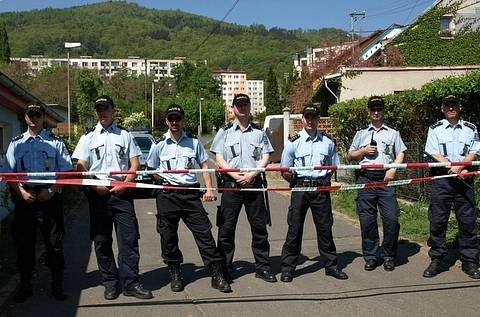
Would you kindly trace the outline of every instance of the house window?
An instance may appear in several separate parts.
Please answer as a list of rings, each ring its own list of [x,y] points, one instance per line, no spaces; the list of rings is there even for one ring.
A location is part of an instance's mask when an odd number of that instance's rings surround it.
[[[455,34],[455,24],[453,20],[453,15],[449,14],[447,15],[443,15],[440,19],[440,28],[439,33],[442,38],[452,38]]]

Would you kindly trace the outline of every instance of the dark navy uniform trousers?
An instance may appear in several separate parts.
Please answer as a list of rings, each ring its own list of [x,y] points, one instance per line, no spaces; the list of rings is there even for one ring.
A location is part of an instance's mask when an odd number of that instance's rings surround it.
[[[157,231],[161,237],[161,242],[162,258],[166,264],[183,263],[183,255],[179,247],[178,226],[181,218],[193,235],[203,261],[206,266],[216,262],[223,262],[223,258],[217,248],[211,231],[212,227],[211,223],[199,197],[198,191],[192,190],[183,190],[154,190],[154,196],[156,197],[157,211]]]
[[[64,221],[62,201],[60,194],[55,194],[52,198],[45,202],[26,203],[16,192],[12,191],[12,199],[15,204],[13,226],[13,235],[17,250],[17,267],[19,271],[27,273],[33,271],[35,264],[35,248],[37,232],[37,226],[39,228],[44,241],[46,252],[46,266],[53,270],[62,270],[64,266],[63,239],[64,235]]]
[[[428,213],[430,224],[430,236],[427,244],[432,248],[429,251],[429,257],[440,259],[447,255],[446,238],[446,234],[448,222],[452,207],[454,209],[459,228],[459,241],[460,257],[463,262],[474,262],[478,261],[479,249],[477,234],[476,221],[478,212],[475,206],[473,183],[471,178],[464,181],[454,178],[436,180],[432,182],[431,193],[431,200]]]
[[[396,256],[400,226],[398,218],[399,216],[399,209],[396,197],[396,192],[394,187],[385,187],[383,188],[378,188],[362,189],[358,191],[357,202],[357,211],[360,221],[362,237],[362,250],[365,261],[381,259],[386,260],[394,260]],[[383,242],[380,250],[380,241],[377,220],[377,208],[378,206],[383,224]],[[384,180],[372,180],[364,176],[359,176],[358,183],[365,183]]]
[[[312,211],[313,221],[315,225],[317,237],[317,243],[320,254],[325,258],[325,267],[332,268],[336,268],[337,264],[337,254],[332,232],[333,218],[331,207],[330,192],[291,192],[291,203],[288,210],[287,218],[288,230],[285,242],[282,249],[281,260],[281,271],[294,271],[301,251],[304,225],[305,219],[309,207]]]
[[[267,221],[267,212],[264,199],[262,192],[254,192],[226,191],[222,193],[220,209],[217,212],[218,242],[219,249],[225,254],[227,267],[230,271],[233,267],[233,262],[235,247],[235,235],[238,219],[242,206],[245,206],[247,218],[250,224],[252,235],[252,241],[251,245],[255,260],[255,266],[256,270],[270,270],[270,261],[269,257],[270,247],[268,240]],[[261,187],[259,183],[253,186]]]
[[[89,201],[90,211],[90,236],[94,243],[98,266],[103,278],[103,283],[106,287],[121,284],[125,290],[138,284],[139,280],[139,247],[138,243],[139,235],[138,222],[135,213],[133,201],[128,191],[121,196],[109,195],[100,196],[86,185],[85,192]],[[116,264],[112,246],[113,240],[112,235],[114,226],[115,228],[118,247],[118,270]]]

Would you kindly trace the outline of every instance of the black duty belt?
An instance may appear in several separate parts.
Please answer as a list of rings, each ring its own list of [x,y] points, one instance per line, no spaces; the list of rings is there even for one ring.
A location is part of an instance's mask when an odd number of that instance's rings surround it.
[[[200,184],[198,183],[193,184],[189,185],[176,185],[168,183],[162,183],[161,185],[174,187],[176,188],[172,188],[164,189],[165,192],[172,192],[184,194],[196,192],[198,192],[198,190],[192,189],[190,188],[200,188]]]
[[[330,178],[315,178],[317,179],[309,178],[297,178],[295,182],[294,187],[313,187],[326,186],[330,186],[331,182]]]
[[[385,170],[374,170],[362,169],[361,171],[360,169],[359,175],[367,178],[371,180],[379,181],[383,181],[383,180],[385,176]]]

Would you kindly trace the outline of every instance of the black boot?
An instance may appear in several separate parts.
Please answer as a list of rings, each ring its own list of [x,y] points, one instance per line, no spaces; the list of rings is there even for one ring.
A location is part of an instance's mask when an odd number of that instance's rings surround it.
[[[180,269],[180,264],[176,263],[174,264],[168,264],[168,269],[170,274],[171,282],[170,287],[171,285],[171,290],[174,292],[179,292],[184,290],[181,268]]]
[[[226,293],[230,292],[232,291],[230,286],[226,279],[224,278],[222,270],[222,266],[220,262],[216,262],[216,263],[211,264],[210,269],[212,278],[211,283],[212,288],[217,289],[221,292]]]
[[[13,298],[13,300],[17,303],[21,303],[23,302],[33,295],[32,285],[31,284],[31,276],[32,276],[31,272],[21,272],[20,275],[21,275],[21,279],[19,288],[15,294]]]
[[[63,270],[52,270],[51,275],[52,273],[51,289],[51,293],[55,300],[59,301],[63,301],[67,299],[67,295],[64,293],[63,286]]]

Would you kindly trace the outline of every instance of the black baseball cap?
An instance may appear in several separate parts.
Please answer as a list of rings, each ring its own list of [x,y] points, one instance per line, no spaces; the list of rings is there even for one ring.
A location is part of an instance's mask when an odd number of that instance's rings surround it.
[[[112,106],[113,109],[115,106],[113,101],[112,98],[106,95],[100,95],[102,96],[98,96],[95,100],[95,102],[94,106],[96,107],[100,105],[108,105]]]
[[[40,112],[44,114],[45,114],[45,108],[40,104],[29,104],[26,108],[25,113],[27,114],[31,112]]]
[[[319,109],[314,105],[312,104],[308,104],[304,106],[302,110],[302,114],[304,117],[308,114],[314,114],[315,116],[319,116],[320,114]]]
[[[180,105],[176,104],[172,104],[168,106],[165,112],[165,116],[168,118],[171,115],[178,115],[182,118],[184,118],[184,111],[182,107]]]
[[[240,93],[235,95],[232,104],[235,105],[236,105],[244,103],[249,103],[250,105],[250,99],[248,95]]]
[[[442,100],[442,104],[445,105],[453,103],[454,104],[459,104],[459,102],[458,98],[454,95],[446,95]]]
[[[385,104],[383,98],[379,96],[372,96],[368,99],[367,106],[368,104],[368,108],[372,108],[374,106],[381,106],[383,109],[385,106]]]

